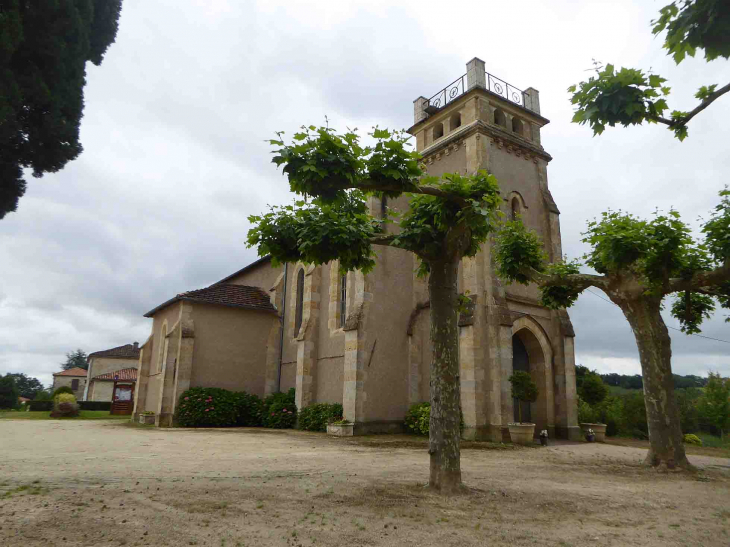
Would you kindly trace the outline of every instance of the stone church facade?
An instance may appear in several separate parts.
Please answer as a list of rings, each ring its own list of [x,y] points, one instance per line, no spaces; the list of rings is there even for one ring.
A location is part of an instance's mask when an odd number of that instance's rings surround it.
[[[378,248],[377,266],[368,276],[355,271],[341,277],[336,263],[316,267],[290,263],[273,269],[268,258],[261,259],[204,290],[224,294],[259,288],[269,293],[271,309],[242,306],[224,298],[203,304],[210,309],[199,321],[213,321],[216,311],[241,325],[239,330],[207,328],[207,348],[223,343],[250,374],[239,374],[237,383],[223,377],[205,352],[190,350],[201,326],[194,316],[195,302],[183,299],[151,311],[154,331],[142,348],[136,415],[146,409],[157,412],[159,425],[170,424],[179,394],[193,384],[266,393],[295,388],[298,409],[317,402],[340,402],[356,434],[398,431],[410,404],[429,400],[429,306],[426,280],[416,277],[416,258],[410,253],[390,247]],[[461,395],[465,438],[497,441],[508,438],[507,424],[516,420],[516,411],[508,380],[513,370],[528,370],[540,389],[537,401],[522,408],[539,430],[547,429],[551,436],[578,439],[573,330],[566,310],[552,311],[539,305],[539,291],[533,286],[504,285],[496,275],[489,242],[475,257],[463,260],[459,272],[459,291],[470,295],[471,311],[460,316]],[[541,145],[540,131],[549,121],[541,115],[537,89],[521,91],[488,74],[482,61],[475,58],[467,64],[467,74],[431,98],[420,97],[414,101],[414,124],[410,129],[429,175],[489,170],[499,181],[505,216],[518,216],[542,237],[550,260],[562,257],[558,210],[548,188],[547,165],[551,158]],[[407,208],[406,196],[386,203],[372,197],[369,204],[373,216]],[[156,375],[154,405],[144,394]]]

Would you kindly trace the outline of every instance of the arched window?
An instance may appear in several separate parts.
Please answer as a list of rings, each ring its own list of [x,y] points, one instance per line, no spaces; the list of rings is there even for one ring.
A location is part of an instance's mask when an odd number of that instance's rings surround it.
[[[167,351],[167,321],[161,326],[159,345],[160,343],[160,347],[158,353],[157,371],[158,373],[162,372]]]
[[[518,219],[518,218],[521,213],[521,205],[518,197],[515,196],[511,201],[511,218],[513,221]]]
[[[304,269],[300,269],[297,276],[297,289],[296,298],[295,321],[295,331],[294,335],[295,337],[299,335],[299,331],[301,327],[303,316],[304,285]]]
[[[513,117],[512,122],[512,131],[517,134],[521,136],[524,136],[524,125],[522,121],[518,118],[517,117]]]
[[[503,127],[506,127],[506,117],[504,113],[501,109],[497,108],[494,112],[494,123]]]
[[[443,123],[439,123],[434,126],[433,131],[433,141],[435,141],[443,136],[444,132]]]
[[[457,128],[461,126],[461,115],[458,111],[457,113],[453,114],[450,119],[450,130],[452,131]]]
[[[339,307],[340,319],[340,323],[339,327],[344,328],[346,320],[347,298],[347,274],[340,276],[340,298]]]

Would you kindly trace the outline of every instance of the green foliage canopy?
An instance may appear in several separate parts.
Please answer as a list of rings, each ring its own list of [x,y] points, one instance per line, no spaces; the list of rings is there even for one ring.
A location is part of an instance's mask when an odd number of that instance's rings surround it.
[[[44,388],[41,382],[36,378],[30,377],[23,373],[10,373],[7,375],[13,377],[19,393],[19,396],[31,399],[34,399],[39,392],[43,392]]]
[[[698,402],[698,413],[700,417],[719,430],[722,436],[723,431],[730,428],[730,379],[724,379],[717,373],[710,372],[708,382],[701,397]]]
[[[24,168],[31,168],[35,177],[60,170],[67,162],[76,158],[83,151],[78,135],[84,105],[85,67],[87,60],[99,66],[107,49],[115,41],[122,0],[67,0],[60,2],[43,2],[36,0],[3,0],[0,4],[0,219],[17,208],[18,201],[25,191]]]
[[[569,87],[568,92],[572,94],[571,102],[577,107],[572,121],[581,124],[588,123],[595,135],[600,135],[607,126],[624,125],[638,125],[644,122],[666,124],[680,141],[688,136],[687,122],[730,89],[730,84],[718,89],[718,84],[702,85],[694,96],[701,102],[690,112],[673,110],[669,119],[663,114],[669,109],[667,99],[672,89],[665,85],[666,79],[658,75],[631,68],[622,68],[617,71],[612,63],[605,66],[596,63],[596,75],[583,82]],[[730,4],[725,0],[683,0],[679,2],[673,2],[660,10],[660,16],[653,24],[652,33],[657,34],[667,31],[664,46],[678,65],[687,55],[694,56],[697,49],[704,49],[707,62],[722,57],[726,59],[730,57]]]
[[[62,370],[67,370],[78,367],[87,370],[88,368],[87,356],[86,352],[81,349],[78,349],[72,352],[68,352],[66,355],[66,361],[61,364]]]
[[[458,250],[458,258],[475,255],[494,228],[500,198],[496,178],[483,171],[473,176],[447,174],[440,178],[423,176],[418,154],[408,149],[408,136],[401,132],[375,128],[371,134],[373,146],[362,146],[355,130],[339,135],[330,128],[310,126],[295,134],[291,143],[285,143],[282,133],[269,143],[276,147],[272,162],[283,167],[292,191],[303,198],[288,206],[271,208],[269,213],[248,217],[253,226],[248,235],[248,245],[257,247],[260,256],[271,255],[273,264],[298,261],[319,265],[338,259],[342,271],[361,270],[366,274],[375,266],[373,244],[387,245],[414,252],[421,260],[420,274],[428,273],[430,260],[437,260],[449,253],[450,246]],[[372,195],[395,198],[405,193],[411,195],[408,211],[400,216],[398,233],[387,235],[385,227],[393,218],[377,219],[369,214],[366,199]]]
[[[7,374],[4,376],[0,376],[0,409],[10,409],[18,407],[18,399],[19,393],[15,382],[15,378],[11,374]]]
[[[604,400],[608,393],[608,389],[598,374],[594,373],[590,373],[584,378],[579,391],[580,398],[592,406],[596,405]]]
[[[652,220],[645,220],[620,211],[605,211],[600,218],[589,223],[582,241],[591,245],[591,251],[583,257],[585,264],[603,275],[580,274],[578,261],[547,264],[540,239],[534,232],[529,231],[518,221],[507,223],[498,240],[496,255],[499,275],[509,281],[526,284],[534,280],[541,288],[543,305],[554,309],[571,306],[582,291],[591,286],[606,290],[630,278],[634,281],[632,297],[645,296],[660,299],[675,292],[678,296],[670,309],[686,334],[699,332],[701,323],[718,306],[730,308],[730,202],[730,190],[720,191],[720,202],[702,228],[705,238],[701,242],[691,237],[689,228],[674,210],[664,214],[657,212]]]

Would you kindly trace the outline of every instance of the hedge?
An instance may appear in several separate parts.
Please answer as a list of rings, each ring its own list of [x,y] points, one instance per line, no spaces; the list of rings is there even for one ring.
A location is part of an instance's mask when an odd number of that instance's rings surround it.
[[[298,428],[303,430],[314,431],[326,431],[328,423],[342,419],[343,413],[343,408],[341,404],[336,403],[332,404],[328,403],[318,403],[309,406],[300,410],[299,415]]]
[[[27,403],[30,411],[48,411],[50,412],[53,408],[53,400],[42,400],[38,401],[34,400]]]
[[[79,401],[78,403],[80,410],[93,411],[111,411],[112,401]]]

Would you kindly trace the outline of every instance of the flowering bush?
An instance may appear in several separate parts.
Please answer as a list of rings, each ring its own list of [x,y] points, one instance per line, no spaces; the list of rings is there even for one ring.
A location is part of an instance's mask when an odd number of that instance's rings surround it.
[[[244,427],[257,427],[262,425],[263,406],[263,402],[258,396],[244,392],[235,393],[238,415],[236,425]]]
[[[196,387],[186,391],[181,395],[176,415],[176,422],[183,427],[226,427],[236,425],[238,415],[237,394],[221,388],[208,388]]]
[[[262,423],[264,427],[275,428],[293,428],[296,422],[297,416],[297,409],[295,403],[295,391],[293,387],[286,393],[278,393],[270,395],[264,399],[262,413]]]
[[[342,419],[343,411],[342,405],[337,403],[332,404],[328,403],[313,404],[300,410],[299,417],[298,428],[303,430],[314,431],[326,431],[327,424]]]

